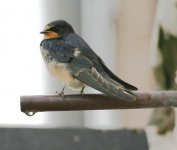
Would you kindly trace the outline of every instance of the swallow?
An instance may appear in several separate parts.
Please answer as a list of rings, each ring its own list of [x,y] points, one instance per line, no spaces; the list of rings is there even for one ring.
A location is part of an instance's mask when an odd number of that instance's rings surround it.
[[[60,94],[64,96],[64,92],[65,86],[75,89],[79,89],[82,91],[79,93],[83,94],[84,88],[87,86],[91,87],[107,95],[111,96],[116,97],[122,100],[133,100],[136,98],[136,94],[132,91],[137,89],[136,87],[127,83],[118,77],[107,67],[103,61],[91,48],[80,36],[76,34],[73,28],[70,24],[63,20],[58,20],[51,22],[45,26],[44,30],[40,33],[44,35],[44,38],[40,44],[41,53],[45,63],[50,73],[58,80],[62,83],[64,87]]]

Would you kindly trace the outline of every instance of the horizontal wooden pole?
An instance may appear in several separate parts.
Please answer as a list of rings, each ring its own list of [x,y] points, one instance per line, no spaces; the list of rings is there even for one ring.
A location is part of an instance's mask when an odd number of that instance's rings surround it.
[[[166,107],[176,107],[177,105],[177,92],[175,91],[161,91],[157,92],[152,92],[140,93],[142,92],[137,93],[138,96],[136,100],[132,101],[125,101],[104,95],[100,94],[95,94],[73,95],[65,95],[64,99],[60,96],[59,95],[33,96],[22,96],[20,97],[21,101],[21,111],[24,112],[36,112],[51,111],[55,111],[86,110],[93,110],[114,109],[128,109],[145,108]]]

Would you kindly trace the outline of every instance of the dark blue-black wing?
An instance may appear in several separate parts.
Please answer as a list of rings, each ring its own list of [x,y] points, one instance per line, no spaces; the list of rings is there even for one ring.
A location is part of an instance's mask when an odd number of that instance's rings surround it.
[[[92,62],[99,73],[106,78],[108,75],[108,79],[109,77],[113,82],[117,82],[117,84],[119,84],[123,86],[125,88],[129,90],[136,90],[138,89],[134,86],[129,84],[122,80],[112,73],[104,63],[100,57],[98,56],[97,55],[89,46],[81,37],[76,34],[70,34],[70,35],[66,37],[65,42],[69,44],[70,45],[75,46],[81,49],[82,49],[82,51],[84,55],[85,56]]]
[[[117,85],[112,82],[108,82],[111,81],[106,79],[108,78],[105,78],[98,72],[94,66],[94,64],[87,58],[83,56],[79,56],[81,57],[73,57],[71,61],[69,62],[67,66],[68,68],[75,78],[87,85],[107,95],[117,97],[123,100],[132,100],[136,98],[136,96],[132,93],[125,89],[121,86]]]

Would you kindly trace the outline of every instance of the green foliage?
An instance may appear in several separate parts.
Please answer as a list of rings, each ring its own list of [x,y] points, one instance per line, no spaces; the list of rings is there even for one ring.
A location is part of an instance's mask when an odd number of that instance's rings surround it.
[[[160,28],[159,31],[159,35],[158,48],[160,52],[162,59],[162,64],[156,67],[154,72],[159,85],[160,85],[160,88],[168,90],[171,89],[177,89],[177,86],[175,82],[175,73],[177,69],[177,37],[174,36],[164,31],[163,28]]]

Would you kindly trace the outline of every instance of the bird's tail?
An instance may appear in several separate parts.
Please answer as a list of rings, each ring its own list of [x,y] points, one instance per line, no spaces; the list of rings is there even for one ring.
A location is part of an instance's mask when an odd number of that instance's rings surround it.
[[[122,86],[114,83],[115,82],[109,82],[111,81],[106,78],[102,78],[104,77],[102,76],[97,72],[95,68],[90,69],[92,70],[86,70],[79,72],[80,73],[76,76],[74,77],[77,79],[91,87],[92,87],[101,92],[107,95],[112,96],[118,98],[122,100],[127,100],[127,101],[131,100],[135,100],[137,96],[132,92],[126,89]]]
[[[108,95],[121,98],[123,100],[127,100],[127,101],[131,100],[135,100],[137,97],[137,95],[133,92],[121,87],[122,86],[116,86],[111,84],[108,90],[107,96]]]
[[[107,95],[115,97],[120,99],[123,100],[129,101],[130,100],[135,100],[137,96],[132,92],[126,89],[120,85],[114,84],[114,83],[109,81],[109,80],[104,79],[103,77],[99,75],[99,77],[97,74],[93,74],[91,75],[92,77],[89,77],[90,75],[88,74],[84,75],[88,77],[83,80],[89,80],[89,86],[93,87],[97,90]],[[91,78],[96,80],[90,80]],[[96,76],[94,77],[96,78],[92,78],[93,77]]]

